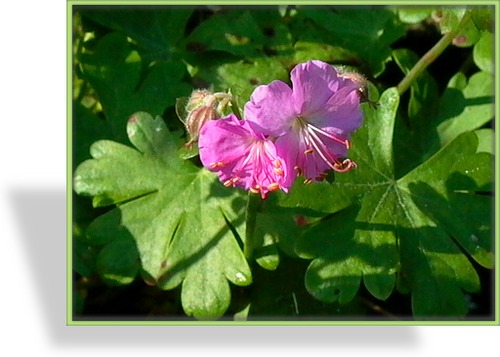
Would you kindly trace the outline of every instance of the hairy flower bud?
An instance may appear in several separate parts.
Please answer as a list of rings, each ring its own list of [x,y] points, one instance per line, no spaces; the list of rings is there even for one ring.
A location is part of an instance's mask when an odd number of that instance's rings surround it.
[[[180,98],[177,100],[176,107],[177,115],[184,124],[187,131],[190,137],[190,139],[186,146],[190,146],[197,141],[202,127],[207,121],[221,118],[225,113],[233,98],[231,94],[222,92],[218,92],[214,93],[210,90],[206,89],[195,89],[189,98]]]
[[[185,124],[186,129],[190,136],[190,141],[187,143],[190,144],[198,140],[199,134],[202,127],[207,121],[219,118],[221,116],[218,116],[216,110],[211,107],[207,106],[201,106],[189,112]]]
[[[372,107],[376,108],[377,104],[376,102],[370,100],[368,92],[367,79],[362,74],[355,72],[349,72],[342,69],[337,68],[340,77],[343,78],[349,79],[353,82],[358,86],[357,92],[361,102],[366,102]]]

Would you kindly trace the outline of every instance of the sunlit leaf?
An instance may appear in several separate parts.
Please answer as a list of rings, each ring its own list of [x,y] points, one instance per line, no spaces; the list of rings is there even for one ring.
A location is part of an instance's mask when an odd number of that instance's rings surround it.
[[[250,98],[250,95],[257,86],[263,84],[267,84],[277,79],[287,81],[289,76],[287,70],[283,64],[276,59],[268,58],[260,58],[253,61],[240,61],[232,63],[227,63],[213,68],[211,67],[202,71],[199,75],[207,81],[213,84],[217,90],[226,91],[230,90],[234,95],[241,109]]]
[[[432,8],[420,7],[413,7],[410,6],[406,7],[401,7],[397,8],[397,13],[401,21],[407,23],[412,24],[416,24],[421,22],[430,16],[432,12]]]
[[[480,39],[480,33],[473,20],[471,19],[463,23],[462,22],[466,14],[467,10],[465,6],[447,7],[443,6],[441,10],[438,10],[438,16],[435,11],[435,18],[439,18],[438,24],[442,34],[445,34],[457,30],[461,26],[459,33],[455,37],[452,42],[452,44],[458,47],[469,47],[475,44]]]
[[[462,73],[458,73],[452,78],[448,87],[443,94],[439,106],[439,111],[433,124],[437,126],[437,131],[441,146],[448,143],[462,133],[479,128],[493,119],[494,113],[493,99],[494,89],[494,79],[491,73],[483,72],[476,72],[467,81]]]
[[[108,141],[96,142],[91,149],[93,159],[84,162],[77,169],[74,176],[74,188],[78,194],[94,196],[95,205],[117,204],[116,208],[101,216],[90,225],[88,233],[92,244],[103,246],[100,259],[100,272],[106,279],[125,283],[135,275],[132,269],[135,263],[134,252],[140,257],[142,276],[150,284],[155,284],[164,289],[172,289],[182,284],[182,301],[185,312],[198,318],[215,318],[221,316],[229,306],[230,296],[228,280],[237,285],[249,285],[252,280],[251,273],[233,232],[228,222],[240,232],[245,222],[240,219],[245,203],[240,191],[229,191],[220,185],[216,176],[206,170],[201,170],[178,158],[173,140],[161,118],[154,119],[147,113],[136,113],[129,121],[127,128],[128,135],[135,148]],[[120,267],[115,267],[117,253],[119,257]],[[118,244],[121,250],[111,249]]]
[[[493,218],[494,90],[494,6],[323,6],[297,5],[241,7],[210,5],[176,6],[75,6],[72,25],[73,49],[72,164],[73,175],[72,220],[73,309],[78,315],[117,314],[117,300],[130,312],[151,318],[170,319],[178,318],[259,320],[274,319],[362,319],[375,317],[410,318],[411,310],[416,319],[455,320],[494,310],[485,304],[492,287],[486,276],[494,266]],[[348,157],[357,163],[357,168],[347,173],[330,172],[324,183],[306,184],[300,176],[288,192],[273,192],[259,203],[251,258],[244,259],[247,194],[242,190],[222,186],[216,175],[201,167],[197,145],[185,146],[185,101],[194,88],[232,92],[241,110],[256,87],[279,79],[289,83],[289,71],[297,64],[311,59],[322,60],[345,70],[358,72],[367,77],[369,103],[362,104],[365,115],[363,126],[352,136]],[[469,20],[451,43],[457,48],[448,49],[417,76],[401,98],[394,88],[377,92],[396,85],[443,34],[456,29],[466,14]]]
[[[297,253],[304,258],[313,258],[306,275],[306,286],[314,296],[325,301],[348,302],[355,296],[362,281],[370,294],[383,301],[392,293],[398,279],[412,291],[413,314],[420,318],[448,316],[461,317],[467,310],[462,290],[474,292],[479,290],[479,278],[469,259],[491,269],[493,261],[491,239],[491,216],[478,213],[487,211],[491,201],[491,196],[477,194],[476,191],[490,191],[492,178],[492,156],[484,152],[478,153],[478,136],[473,132],[465,132],[426,161],[399,179],[394,176],[392,133],[399,97],[394,87],[382,93],[378,110],[366,109],[365,125],[355,134],[350,157],[358,163],[358,168],[348,173],[338,175],[330,187],[323,186],[323,195],[327,196],[350,197],[351,205],[312,225],[301,238],[296,248]]]
[[[474,47],[473,54],[473,58],[476,65],[483,71],[493,74],[494,66],[494,38],[492,33],[488,31],[482,31],[481,36],[479,40]]]

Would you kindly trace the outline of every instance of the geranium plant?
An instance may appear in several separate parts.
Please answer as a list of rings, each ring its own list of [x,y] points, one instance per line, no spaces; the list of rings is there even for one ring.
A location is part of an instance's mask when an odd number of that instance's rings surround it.
[[[165,320],[193,319],[265,320],[270,318],[340,320],[388,319],[445,320],[485,319],[492,314],[491,279],[494,264],[493,215],[493,82],[493,7],[394,8],[269,6],[263,8],[189,7],[134,7],[106,8],[74,7],[73,148],[73,226],[72,249],[73,287],[73,319],[134,315]],[[415,48],[412,39],[417,34],[433,40],[425,49]]]

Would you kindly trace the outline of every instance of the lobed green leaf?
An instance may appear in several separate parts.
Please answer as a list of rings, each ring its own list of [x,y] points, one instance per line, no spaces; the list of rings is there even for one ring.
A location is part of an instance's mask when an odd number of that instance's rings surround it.
[[[355,133],[350,156],[358,163],[358,169],[338,176],[326,193],[350,198],[351,205],[310,226],[296,244],[296,252],[300,257],[313,259],[306,273],[306,286],[309,292],[321,300],[345,303],[354,297],[361,281],[373,296],[384,301],[396,286],[403,291],[411,291],[415,317],[425,319],[440,316],[462,317],[467,311],[462,289],[473,293],[479,289],[479,278],[468,257],[488,268],[492,267],[491,217],[485,214],[491,205],[491,197],[476,193],[491,190],[492,174],[492,156],[478,150],[478,136],[473,132],[464,132],[426,161],[399,179],[394,179],[394,172],[391,141],[398,100],[397,92],[392,88],[383,92],[378,110],[367,109],[364,126]]]
[[[475,45],[473,51],[473,59],[475,64],[483,71],[492,74],[494,73],[494,38],[492,33],[488,31],[481,31],[481,36],[479,40]]]
[[[433,124],[437,126],[437,132],[439,137],[440,145],[443,146],[451,141],[459,135],[465,132],[479,128],[491,121],[494,116],[493,94],[494,92],[494,78],[490,73],[484,72],[477,72],[470,77],[467,82],[463,74],[458,73],[452,78],[448,87],[443,94],[439,106],[438,113],[434,120]]]
[[[182,303],[186,313],[200,319],[217,318],[225,312],[230,302],[230,291],[228,281],[241,286],[250,284],[252,280],[251,272],[236,239],[235,233],[244,230],[244,222],[240,219],[245,203],[240,191],[225,189],[218,181],[217,176],[180,159],[172,138],[162,120],[141,112],[133,115],[128,126],[129,137],[136,149],[110,141],[97,142],[92,149],[93,158],[81,164],[75,172],[75,190],[80,194],[94,196],[95,205],[116,204],[116,208],[97,218],[90,226],[87,233],[90,237],[89,243],[102,247],[98,266],[100,274],[108,281],[124,284],[130,282],[138,271],[136,257],[140,257],[141,275],[150,284],[156,284],[163,289],[172,289],[182,284]]]

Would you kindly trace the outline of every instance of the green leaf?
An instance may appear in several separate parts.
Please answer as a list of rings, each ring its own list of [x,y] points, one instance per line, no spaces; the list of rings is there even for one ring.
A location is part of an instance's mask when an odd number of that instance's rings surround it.
[[[460,30],[459,34],[453,39],[452,44],[458,47],[468,47],[472,46],[477,43],[481,36],[480,32],[477,28],[472,20],[468,20],[470,21],[465,22]]]
[[[461,23],[468,10],[464,7],[443,7],[439,12],[439,19],[438,24],[442,34],[445,34],[455,30],[460,26],[462,26],[459,33],[455,37],[452,42],[456,47],[469,47],[475,44],[479,39],[480,33],[474,22],[470,19],[463,23]]]
[[[404,35],[404,26],[398,21],[397,16],[389,10],[384,9],[370,10],[349,9],[351,8],[342,9],[338,8],[333,11],[325,9],[321,10],[313,9],[306,7],[301,7],[300,12],[305,16],[327,31],[329,35],[329,40],[328,44],[341,47],[347,50],[354,52],[367,63],[371,73],[376,76],[382,73],[385,67],[385,63],[390,59],[391,55],[390,45]]]
[[[433,144],[437,146],[439,143],[435,130],[431,125],[433,123],[428,119],[435,117],[437,112],[438,102],[436,99],[439,95],[437,83],[427,71],[424,71],[412,84],[410,88],[410,99],[408,105],[407,118],[400,118],[396,122],[395,126],[394,145],[396,146],[395,155],[396,169],[395,173],[396,177],[401,177],[412,169],[420,164],[431,155],[428,150]],[[393,59],[406,76],[409,72],[418,61],[419,57],[411,51],[406,49],[398,49],[393,51]]]
[[[473,58],[474,62],[481,70],[491,74],[493,74],[494,68],[494,38],[492,33],[488,31],[482,31],[481,36],[479,40],[475,45],[473,51]]]
[[[479,72],[472,75],[467,82],[463,74],[459,73],[452,78],[440,101],[438,112],[433,124],[436,125],[440,143],[443,146],[451,141],[459,135],[467,131],[477,129],[491,121],[494,116],[494,78],[490,73],[484,72]]]
[[[161,118],[153,119],[148,113],[135,113],[129,122],[126,130],[135,149],[109,141],[99,141],[92,146],[92,159],[81,164],[74,174],[74,189],[78,194],[94,196],[95,205],[117,204],[116,208],[96,219],[87,231],[91,244],[104,246],[101,260],[107,277],[114,280],[117,275],[123,284],[128,276],[112,264],[112,257],[107,253],[116,242],[132,238],[140,259],[142,276],[150,284],[156,284],[163,289],[172,289],[182,284],[181,299],[186,313],[200,319],[216,318],[222,315],[229,306],[230,294],[228,280],[237,285],[244,286],[252,282],[251,273],[234,233],[244,230],[242,215],[246,199],[240,190],[229,190],[220,185],[216,176],[207,170],[195,168],[190,162],[179,159],[172,137]],[[128,246],[129,250],[122,251],[123,260],[132,265],[132,247]]]
[[[82,162],[86,159],[90,158],[88,150],[91,144],[95,141],[106,138],[111,136],[111,129],[106,121],[99,119],[94,113],[77,102],[73,102],[73,131],[72,135],[73,143],[72,141],[73,151],[73,170]]]
[[[412,123],[412,126],[417,125],[426,118],[432,115],[435,105],[435,100],[438,93],[437,83],[427,71],[424,71],[410,87],[410,100],[408,106],[408,116]],[[414,66],[418,62],[419,58],[416,54],[406,49],[397,49],[392,52],[395,61],[406,76]]]
[[[251,61],[241,61],[230,63],[226,63],[218,66],[205,69],[200,72],[199,76],[208,82],[213,84],[216,90],[226,91],[229,90],[235,94],[236,100],[240,108],[243,108],[245,103],[249,100],[251,94],[258,85],[267,84],[277,79],[285,81],[289,80],[288,72],[284,65],[279,60],[271,58],[264,57]]]
[[[440,28],[442,34],[444,34],[453,31],[458,28],[459,25],[466,12],[466,8],[464,6],[460,7],[443,7],[439,10],[434,11],[435,17],[439,19],[438,24]]]
[[[351,63],[356,56],[354,52],[339,46],[335,46],[323,43],[304,41],[298,40],[294,46],[294,59],[295,63],[299,63],[314,59],[334,64],[337,63],[342,64],[347,63]]]
[[[164,9],[159,8],[152,11],[148,9],[127,7],[109,9],[109,8],[86,10],[82,11],[83,16],[111,29],[123,33],[138,43],[140,49],[149,52],[148,56],[157,58],[170,59],[176,51],[175,45],[183,38],[186,24],[193,10],[188,8]]]
[[[290,54],[293,46],[293,39],[287,24],[283,19],[277,7],[263,7],[255,11],[250,12],[254,21],[258,24],[260,30],[265,37],[260,40],[263,40],[263,51],[269,56],[286,56]]]
[[[392,135],[399,97],[394,87],[381,94],[379,109],[365,108],[365,124],[353,136],[350,156],[359,166],[354,170],[337,176],[330,186],[323,186],[324,197],[350,197],[351,204],[312,225],[297,242],[296,251],[299,256],[312,260],[305,277],[307,290],[319,299],[330,302],[337,301],[344,303],[353,299],[362,281],[370,293],[381,301],[389,297],[395,287],[411,291],[414,316],[424,319],[438,317],[459,318],[467,312],[462,289],[473,293],[479,289],[479,278],[469,258],[490,269],[493,263],[491,235],[491,196],[477,193],[490,191],[492,179],[492,158],[490,154],[478,151],[478,136],[473,132],[464,132],[426,161],[399,179],[394,174]],[[332,207],[337,208],[338,204],[333,202]],[[322,202],[317,208],[324,209]]]
[[[127,140],[124,129],[126,121],[133,113],[139,110],[147,111],[157,115],[163,114],[166,108],[175,104],[176,97],[189,94],[191,90],[190,86],[182,82],[182,78],[185,72],[185,66],[179,61],[160,61],[152,65],[144,74],[143,67],[143,62],[140,55],[127,40],[124,35],[117,33],[110,33],[99,41],[93,53],[83,53],[80,57],[82,75],[91,85],[96,92],[110,126],[113,132],[113,138],[124,144]]]
[[[494,27],[494,7],[490,6],[475,6],[471,8],[473,22],[480,31],[488,31],[492,32]]]
[[[330,189],[331,187],[327,181],[311,185],[303,184],[303,179],[298,178],[292,187],[289,194],[278,194],[280,198],[279,205],[283,207],[308,209],[324,213],[332,213],[337,212],[349,206],[352,202],[351,197],[340,192],[335,192]]]
[[[227,52],[236,56],[248,57],[262,56],[263,45],[266,41],[265,37],[249,11],[231,11],[226,13],[214,14],[208,20],[204,21],[197,27],[194,30],[185,41],[187,50],[195,48],[200,52],[209,51],[222,51]]]
[[[430,16],[432,12],[432,8],[412,7],[402,7],[397,9],[397,11],[399,18],[402,22],[412,24],[416,24],[421,22]]]
[[[251,305],[249,302],[244,308],[237,312],[233,315],[235,321],[246,321],[248,320],[248,316]]]
[[[495,147],[494,142],[495,134],[493,130],[491,129],[480,129],[476,131],[476,133],[478,137],[478,142],[479,142],[477,151],[480,152],[485,152],[489,153],[493,155],[495,152]]]
[[[269,270],[275,270],[280,262],[280,258],[279,249],[290,257],[297,258],[294,250],[295,244],[304,229],[304,226],[309,223],[308,211],[302,208],[297,209],[279,206],[281,200],[282,204],[287,194],[283,194],[283,197],[278,198],[278,195],[273,195],[261,203],[257,218],[255,232],[255,253],[257,263],[263,268]]]
[[[255,320],[259,321],[271,319],[283,319],[284,315],[296,319],[323,319],[327,316],[340,319],[344,319],[349,316],[363,316],[366,312],[366,308],[356,300],[351,303],[342,305],[325,303],[316,299],[308,293],[304,285],[304,274],[306,270],[308,262],[302,259],[292,259],[287,256],[283,256],[279,266],[273,271],[268,271],[257,267],[254,271],[255,277],[255,281],[252,287],[251,303],[247,320]]]
[[[91,247],[89,245],[84,235],[84,231],[78,223],[73,223],[73,252],[72,256],[73,264],[73,270],[77,273],[83,277],[88,277],[92,275],[95,271],[95,265],[96,257],[95,250]]]
[[[96,264],[98,273],[99,273],[104,281],[110,285],[126,285],[131,283],[135,278],[139,270],[139,256],[136,248],[135,243],[132,239],[122,240],[116,239],[102,249],[98,255]]]

